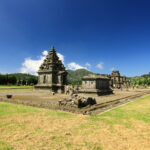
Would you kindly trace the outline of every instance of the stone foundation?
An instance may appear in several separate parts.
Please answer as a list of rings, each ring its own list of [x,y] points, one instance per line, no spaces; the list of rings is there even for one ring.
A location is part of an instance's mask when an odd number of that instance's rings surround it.
[[[64,86],[56,86],[52,85],[54,86],[48,85],[35,85],[35,89],[39,90],[37,89],[42,90],[50,90],[51,92],[60,93],[60,94],[65,92],[65,90]]]

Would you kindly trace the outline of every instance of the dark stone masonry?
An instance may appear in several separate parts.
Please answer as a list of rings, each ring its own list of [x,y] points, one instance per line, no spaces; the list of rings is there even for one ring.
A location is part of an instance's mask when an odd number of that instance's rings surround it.
[[[126,76],[121,76],[118,70],[113,70],[111,76],[110,74],[111,82],[111,86],[113,87],[117,87],[118,84],[124,86],[130,85],[129,84],[129,80],[128,82]]]
[[[36,89],[48,89],[53,92],[58,93],[64,93],[65,89],[65,85],[67,81],[67,73],[63,64],[57,55],[55,50],[54,47],[53,45],[48,55],[46,57],[44,61],[41,65],[38,71],[38,84],[36,85],[35,86]]]
[[[79,92],[84,93],[94,93],[98,95],[107,94],[108,94],[112,93],[112,89],[110,87],[110,78],[106,77],[108,76],[104,76],[97,74],[91,74],[87,76],[84,76],[82,79],[82,87],[83,89]]]

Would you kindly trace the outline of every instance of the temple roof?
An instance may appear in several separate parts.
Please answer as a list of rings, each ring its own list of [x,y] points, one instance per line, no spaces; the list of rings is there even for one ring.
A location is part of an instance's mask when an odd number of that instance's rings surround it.
[[[49,71],[53,71],[55,70],[58,71],[65,71],[65,68],[63,64],[57,55],[56,51],[54,47],[55,46],[52,46],[48,54],[41,65],[38,72],[42,72],[47,71],[45,72]]]
[[[120,74],[118,70],[113,70],[111,75],[114,76],[120,76]]]

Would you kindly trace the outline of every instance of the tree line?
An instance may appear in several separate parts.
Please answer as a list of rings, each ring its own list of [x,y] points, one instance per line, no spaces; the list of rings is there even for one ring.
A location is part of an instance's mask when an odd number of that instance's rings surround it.
[[[38,80],[38,77],[34,75],[21,73],[14,73],[12,74],[0,74],[0,85],[33,85],[37,84]],[[86,75],[93,73],[91,72],[90,72],[84,69],[79,69],[75,71],[69,70],[67,70],[68,74],[67,78],[68,82],[68,84],[73,84],[80,85],[82,81],[82,77]],[[133,77],[128,78],[129,82],[130,80],[130,85],[137,85],[141,86],[146,84],[146,85],[150,86],[150,73],[146,74],[145,74],[141,76]]]
[[[145,74],[141,76],[137,77],[133,77],[129,79],[131,82],[130,81],[131,85],[140,85],[141,86],[146,85],[150,86],[150,72],[149,74]]]
[[[150,86],[150,78],[138,78],[140,79],[135,79],[131,80],[131,85],[145,85],[145,84],[149,86]]]
[[[37,80],[38,80],[36,76],[25,74],[21,74],[17,73],[19,74],[0,74],[0,85],[33,85],[37,84]]]

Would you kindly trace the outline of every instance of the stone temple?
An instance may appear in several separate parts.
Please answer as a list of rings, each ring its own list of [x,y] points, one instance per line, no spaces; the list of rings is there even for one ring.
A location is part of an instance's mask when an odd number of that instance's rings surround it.
[[[129,81],[128,81],[126,76],[121,76],[119,71],[117,70],[113,70],[111,74],[100,74],[98,75],[104,76],[108,78],[110,78],[110,86],[113,87],[117,87],[118,84],[124,86],[125,86],[129,85]]]
[[[88,76],[84,76],[82,79],[82,88],[80,92],[82,93],[97,94],[97,95],[110,94],[113,92],[111,88],[110,87],[110,78],[107,77],[99,74],[89,74]]]
[[[126,76],[121,76],[118,70],[113,70],[111,76],[110,74],[111,82],[111,86],[114,87],[114,86],[117,87],[117,84],[125,85],[129,83],[128,82],[126,78]]]
[[[65,85],[67,81],[67,73],[63,64],[57,55],[55,50],[53,45],[51,49],[49,52],[44,61],[41,65],[38,71],[38,84],[36,85],[35,86],[36,89],[48,89],[53,92],[58,93],[64,93],[65,89]]]

